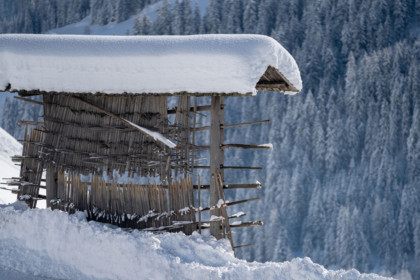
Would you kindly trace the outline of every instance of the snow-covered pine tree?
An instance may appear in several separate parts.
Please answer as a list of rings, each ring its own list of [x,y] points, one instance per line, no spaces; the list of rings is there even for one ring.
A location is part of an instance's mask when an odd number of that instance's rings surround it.
[[[169,2],[165,0],[160,5],[157,11],[157,16],[155,21],[153,25],[153,28],[154,34],[161,35],[168,35],[172,34],[172,20],[173,14],[172,16],[171,8]]]

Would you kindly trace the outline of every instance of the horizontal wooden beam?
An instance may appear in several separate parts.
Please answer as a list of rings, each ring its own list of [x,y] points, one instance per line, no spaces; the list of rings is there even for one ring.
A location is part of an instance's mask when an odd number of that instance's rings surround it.
[[[105,125],[90,125],[82,123],[76,122],[72,122],[58,119],[47,116],[43,116],[44,120],[50,122],[57,124],[66,125],[80,128],[84,128],[97,131],[99,130],[103,130],[107,131],[113,129],[118,130],[122,130],[128,132],[134,132],[138,130],[125,126]],[[147,127],[149,130],[156,131],[156,128]]]
[[[229,206],[231,206],[235,205],[249,202],[259,200],[261,199],[258,197],[254,198],[248,199],[232,202],[225,203]]]
[[[47,187],[41,185],[33,184],[26,182],[16,182],[18,181],[14,182],[0,183],[0,184],[5,185],[13,186],[28,187],[38,187],[44,189]]]
[[[252,222],[242,222],[239,224],[240,223],[234,224],[236,223],[230,224],[230,227],[235,228],[245,227],[256,226],[262,226],[263,224],[263,222],[261,221],[256,221]]]
[[[262,226],[263,224],[263,222],[261,221],[256,221],[252,222],[246,222],[236,223],[230,224],[230,227],[233,228],[247,227],[256,226]],[[202,225],[202,229],[206,229],[210,228],[210,225],[208,224],[206,225]]]
[[[221,128],[227,128],[243,126],[257,124],[263,123],[267,123],[271,121],[269,120],[261,120],[259,121],[255,121],[242,123],[234,124],[222,125]]]
[[[209,150],[210,148],[210,146],[208,145],[194,145],[190,144],[189,146],[190,148],[194,148],[196,150]]]
[[[27,159],[31,159],[40,160],[40,158],[35,156],[13,156],[12,159],[13,162],[20,162]]]
[[[17,177],[13,177],[9,178],[3,178],[3,180],[11,180],[18,181],[22,179],[18,177]],[[46,179],[41,179],[41,182],[46,182]]]
[[[39,101],[34,100],[27,98],[20,97],[18,96],[14,96],[14,98],[20,100],[32,103],[39,105],[44,105],[44,103]]]
[[[260,198],[258,197],[254,198],[237,201],[231,202],[226,202],[222,205],[220,207],[214,206],[201,208],[200,211],[201,212],[213,210],[218,209],[222,209],[231,206],[239,204],[241,204],[253,201],[260,200]],[[194,212],[198,212],[198,209],[196,209],[192,211]]]
[[[12,192],[12,193],[16,190],[12,189],[11,189],[3,187],[0,186],[0,189]]]
[[[44,122],[34,121],[23,120],[19,120],[18,123],[19,126],[24,125],[44,125]]]
[[[246,214],[242,212],[237,215],[233,215],[228,217],[230,219],[235,219],[240,218],[246,216]]]
[[[271,146],[267,145],[255,145],[237,144],[223,144],[221,148],[224,149],[272,149]]]
[[[224,217],[218,217],[218,218],[211,221],[204,221],[200,222],[194,221],[173,221],[173,224],[176,225],[183,225],[200,224],[207,224],[216,221],[221,221],[225,219]],[[246,214],[242,213],[241,215],[237,216],[229,216],[228,219],[235,219],[240,218],[244,216],[246,216]]]
[[[194,110],[194,107],[192,107],[190,108],[190,112],[199,111],[208,111],[212,108],[211,107],[210,105],[207,105],[203,106],[197,106]],[[169,114],[176,114],[177,112],[177,108],[173,108],[175,109],[168,109],[167,112]]]
[[[44,153],[46,152],[67,154],[86,157],[83,159],[86,160],[112,159],[117,159],[122,157],[126,157],[128,161],[133,162],[137,162],[142,161],[146,163],[154,162],[155,163],[159,162],[159,163],[165,163],[168,161],[165,159],[160,161],[154,154],[132,153],[121,154],[109,153],[99,154],[95,152],[87,151],[78,151],[60,148],[55,148],[52,146],[45,143],[41,142],[22,140],[18,140],[18,142],[26,143],[43,147],[45,149]],[[180,161],[177,159],[172,159],[169,161],[173,162]],[[16,156],[16,161],[20,160],[21,156]],[[87,139],[83,141],[88,141]],[[91,142],[95,143],[94,141]]]
[[[262,185],[260,184],[226,184],[222,187],[225,189],[237,189],[241,188],[248,189],[257,188],[261,188]],[[202,190],[206,190],[210,189],[210,185],[200,185],[200,189]],[[196,185],[193,186],[194,189],[198,189],[198,186]]]
[[[258,167],[242,166],[224,166],[224,165],[220,167],[223,169],[236,169],[240,170],[245,169],[256,170],[260,170],[264,169],[262,167]],[[210,166],[195,166],[192,168],[199,169],[210,169]]]
[[[268,145],[264,144],[258,145],[238,144],[224,144],[220,147],[223,149],[272,149],[272,147]],[[190,145],[192,148],[192,146],[197,150],[209,150],[210,148],[210,146],[206,145],[194,145],[196,146]]]
[[[242,188],[245,189],[260,188],[263,186],[260,184],[227,184],[222,187],[225,189],[238,189]],[[208,190],[210,189],[210,185],[200,185],[200,190]],[[166,189],[168,189],[168,185],[160,185],[158,186]],[[193,185],[193,189],[198,190],[198,185]],[[92,185],[89,182],[83,182],[82,184]],[[115,184],[107,183],[105,184],[108,186],[115,185]],[[120,186],[127,185],[129,184],[116,184],[116,185]],[[147,185],[141,185],[144,186],[149,186]]]
[[[27,199],[21,199],[24,200],[44,200],[46,199],[46,195],[37,194],[39,195],[35,196],[29,195],[29,198]],[[20,195],[23,196],[27,196],[25,195]],[[14,193],[13,190],[12,192]]]
[[[220,96],[224,97],[228,96],[247,97],[252,97],[256,95],[252,92],[241,93],[239,92],[230,92],[226,93],[222,92],[195,92],[179,91],[181,92],[153,93],[146,93],[150,96],[187,96],[185,95],[192,96],[202,97],[213,96]],[[77,93],[73,92],[65,92],[34,90],[22,90],[12,89],[11,85],[5,88],[0,88],[0,92],[11,92],[17,93],[21,96],[31,96],[45,94],[53,94],[72,95],[79,94],[77,95],[88,94],[94,94],[98,96],[117,96],[123,93],[113,93],[113,94],[101,92],[86,92],[82,93],[78,92]],[[139,95],[140,94],[144,94],[142,91]]]
[[[228,128],[244,126],[251,125],[255,124],[266,123],[270,122],[270,120],[259,120],[261,121],[256,121],[240,123],[236,124],[227,124],[221,125],[221,128]],[[210,130],[210,126],[203,126],[201,127],[197,127],[196,126],[195,131],[205,131]],[[190,130],[193,131],[192,127]]]
[[[235,249],[240,248],[252,246],[252,244],[245,244],[243,245],[239,245],[234,247]]]

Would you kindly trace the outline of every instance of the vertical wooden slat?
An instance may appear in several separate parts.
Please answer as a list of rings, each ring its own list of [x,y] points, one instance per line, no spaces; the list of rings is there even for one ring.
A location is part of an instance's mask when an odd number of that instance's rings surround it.
[[[51,200],[56,199],[57,197],[58,186],[58,182],[57,171],[54,165],[50,163],[47,167],[46,174],[46,203],[47,207],[51,207]]]
[[[199,174],[197,179],[198,195],[198,211],[199,227],[199,232],[201,235],[201,225],[202,227],[201,222],[201,188],[200,181],[200,177]]]
[[[223,143],[224,134],[221,125],[223,125],[224,116],[223,107],[223,97],[217,96],[211,96],[211,108],[210,151],[210,205],[215,206],[222,197],[221,197],[220,193],[224,191],[218,186],[217,181],[216,174],[223,174],[222,166],[224,162],[224,154],[221,146]],[[210,231],[212,235],[219,239],[223,237],[221,229],[221,222],[210,222]],[[210,215],[219,216],[219,211],[217,210],[210,211]]]

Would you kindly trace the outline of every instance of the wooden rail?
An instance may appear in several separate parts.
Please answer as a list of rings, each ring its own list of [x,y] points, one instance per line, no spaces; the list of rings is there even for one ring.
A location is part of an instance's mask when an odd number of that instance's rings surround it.
[[[267,123],[271,121],[269,120],[259,120],[261,121],[243,122],[245,123],[232,124],[224,125],[226,124],[221,125],[221,128],[228,128],[244,126],[249,125],[264,123]],[[197,126],[196,131],[205,131],[210,130],[210,126],[203,126],[202,127],[198,127]]]

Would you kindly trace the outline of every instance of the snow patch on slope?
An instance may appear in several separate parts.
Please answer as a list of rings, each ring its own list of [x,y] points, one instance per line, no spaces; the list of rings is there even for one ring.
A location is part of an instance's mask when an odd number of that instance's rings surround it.
[[[86,221],[82,213],[71,215],[56,210],[26,209],[24,204],[19,202],[9,206],[0,206],[0,276],[10,274],[35,275],[41,278],[84,279],[228,279],[385,279],[376,275],[364,275],[355,270],[345,271],[329,271],[319,265],[313,263],[309,258],[292,260],[291,262],[279,263],[270,262],[266,263],[248,262],[235,258],[226,240],[216,241],[213,237],[196,234],[187,237],[182,233],[171,233],[157,234],[135,231],[131,233],[109,225]]]
[[[48,31],[47,34],[62,34],[85,35],[89,34],[94,35],[133,35],[133,28],[136,16],[135,15],[124,21],[119,23],[113,22],[103,26],[99,25],[91,24],[92,20],[91,14],[81,21]],[[163,1],[158,2],[147,6],[141,11],[141,15],[149,17],[153,22],[156,18],[158,8],[162,5]],[[190,5],[194,10],[197,3],[200,10],[200,15],[204,17],[209,0],[192,0]],[[174,8],[176,0],[168,0],[169,4]]]
[[[151,21],[155,20],[157,16],[157,12],[165,0],[163,0],[150,5],[149,5],[142,10],[141,15],[149,17]],[[201,17],[205,16],[207,5],[208,7],[209,1],[210,0],[191,0],[191,7],[194,11],[196,5],[198,5],[200,12]],[[167,0],[170,5],[173,11],[177,0]]]
[[[135,19],[135,15],[131,17],[125,21],[119,23],[113,22],[103,26],[99,25],[92,25],[91,23],[92,19],[91,16],[88,16],[81,21],[73,24],[66,25],[66,26],[48,31],[47,34],[63,34],[86,35],[90,34],[95,35],[122,35],[133,34],[133,28]]]
[[[22,145],[2,128],[0,126],[0,182],[3,183],[7,182],[2,178],[18,177],[20,171],[19,167],[14,164],[11,160],[12,156],[21,154],[22,150]],[[0,204],[5,204],[14,202],[16,199],[16,195],[8,191],[0,189]],[[7,185],[0,185],[4,187]]]

